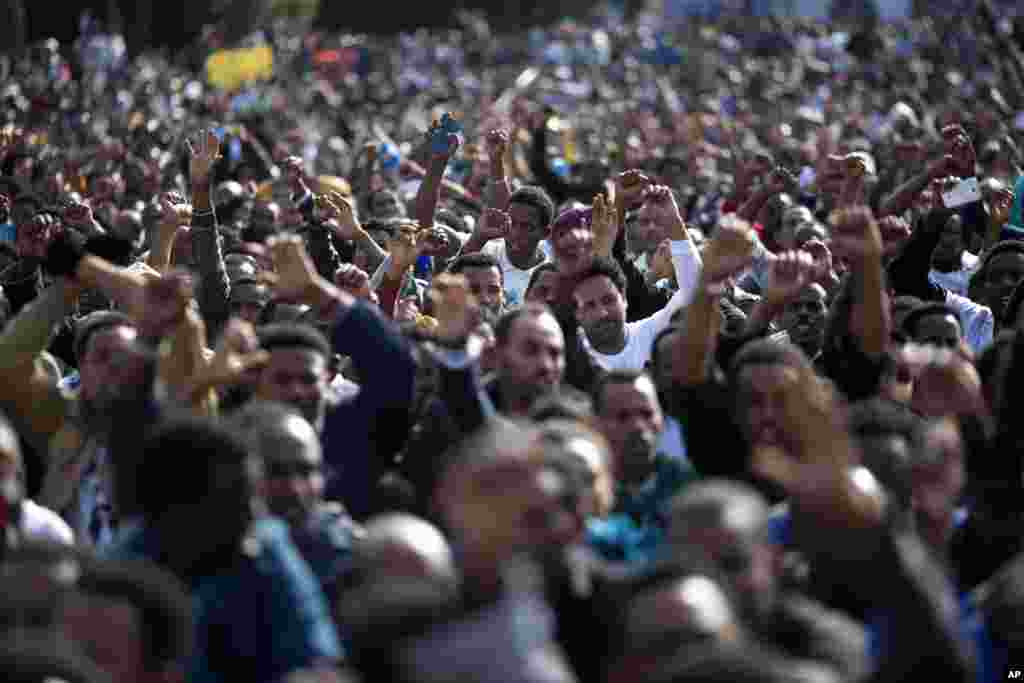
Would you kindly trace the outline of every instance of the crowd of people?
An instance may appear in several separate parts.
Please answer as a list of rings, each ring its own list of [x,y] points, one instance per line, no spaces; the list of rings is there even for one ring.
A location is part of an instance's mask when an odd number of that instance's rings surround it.
[[[196,681],[419,683],[1007,680],[1024,664],[1024,436],[1011,412],[1024,388],[1024,14],[986,1],[953,16],[891,23],[850,15],[831,24],[728,15],[698,21],[660,5],[626,16],[612,3],[579,20],[508,33],[467,12],[458,29],[379,37],[319,33],[292,16],[234,43],[213,25],[183,54],[126,54],[123,39],[88,21],[73,46],[49,41],[1,58],[0,210],[0,668],[6,681]],[[269,48],[273,74],[214,73],[211,54]]]

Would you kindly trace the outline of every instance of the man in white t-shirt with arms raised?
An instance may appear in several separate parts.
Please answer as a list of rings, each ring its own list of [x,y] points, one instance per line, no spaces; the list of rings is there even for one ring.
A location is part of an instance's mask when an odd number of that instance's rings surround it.
[[[674,313],[689,304],[698,280],[702,264],[699,252],[690,237],[671,190],[663,186],[654,186],[645,191],[645,202],[640,212],[663,227],[671,243],[672,262],[679,288],[662,310],[647,318],[627,323],[626,279],[616,261],[599,257],[581,274],[573,292],[578,320],[584,329],[593,357],[606,370],[642,370],[651,356],[653,341],[660,331],[668,327]]]

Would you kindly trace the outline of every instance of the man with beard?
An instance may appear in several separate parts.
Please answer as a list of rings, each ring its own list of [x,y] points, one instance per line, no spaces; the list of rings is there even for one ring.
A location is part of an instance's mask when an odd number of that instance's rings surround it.
[[[493,325],[505,310],[505,296],[502,269],[494,257],[483,253],[470,253],[459,257],[449,268],[449,272],[456,275],[464,275],[468,284],[469,291],[479,304],[482,321]]]
[[[98,256],[83,254],[80,247],[64,241],[50,247],[46,269],[57,276],[55,283],[13,320],[0,339],[0,375],[3,385],[12,389],[1,402],[19,431],[36,453],[50,453],[39,502],[65,516],[79,540],[87,544],[106,544],[111,540],[119,511],[113,508],[111,462],[115,439],[126,438],[155,414],[152,392],[155,356],[142,339],[153,334],[160,336],[175,325],[191,290],[190,281],[175,273],[148,283],[140,274],[114,266]],[[56,386],[54,378],[42,368],[42,355],[52,335],[85,289],[94,289],[121,303],[141,294],[140,318],[136,320],[117,312],[101,311],[82,318],[77,324],[73,350],[80,368],[76,384]],[[116,419],[120,428],[112,430]]]
[[[932,254],[932,268],[929,274],[930,281],[960,296],[967,296],[969,281],[978,268],[979,262],[978,256],[966,250],[963,219],[959,214],[953,213],[941,228],[940,239]]]
[[[526,418],[538,400],[559,392],[575,392],[563,383],[565,364],[565,340],[558,322],[548,307],[542,304],[528,303],[503,315],[495,326],[497,372],[480,383],[477,360],[482,350],[480,340],[471,335],[477,308],[465,277],[446,276],[434,281],[438,294],[435,300],[435,313],[440,324],[435,336],[445,347],[430,347],[441,368],[440,395],[428,409],[425,417],[414,431],[402,465],[403,473],[415,487],[421,505],[425,505],[440,469],[438,460],[450,446],[476,430],[496,413],[505,417]]]
[[[626,277],[616,262],[598,256],[579,274],[573,292],[578,320],[583,327],[593,355],[598,364],[606,370],[642,370],[650,358],[654,338],[669,325],[673,314],[687,305],[691,299],[700,273],[701,258],[690,237],[671,191],[663,187],[648,188],[641,214],[644,220],[652,220],[663,227],[672,241],[672,260],[679,289],[665,307],[650,317],[627,323]]]
[[[324,500],[323,455],[318,435],[308,421],[292,408],[279,403],[256,401],[242,408],[231,420],[239,436],[250,446],[250,451],[263,462],[262,497],[270,513],[288,523],[294,543],[319,580],[331,603],[338,595],[338,583],[350,566],[353,541],[360,531],[340,504]]]
[[[785,331],[791,343],[802,349],[809,360],[816,362],[820,357],[824,341],[825,326],[828,309],[826,292],[821,285],[814,283],[805,287],[792,302],[786,305],[785,310],[780,319],[781,326]]]
[[[612,456],[612,469],[617,485],[614,509],[607,518],[590,522],[587,533],[588,544],[605,559],[612,562],[643,563],[652,559],[664,540],[667,523],[667,506],[671,498],[698,475],[687,462],[658,453],[658,443],[664,424],[664,418],[654,383],[648,375],[635,371],[613,371],[601,377],[593,394],[598,427],[610,445]]]

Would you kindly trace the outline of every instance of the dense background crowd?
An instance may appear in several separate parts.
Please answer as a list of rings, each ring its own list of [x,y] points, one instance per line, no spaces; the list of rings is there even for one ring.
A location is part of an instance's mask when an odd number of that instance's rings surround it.
[[[576,18],[512,29],[471,11],[454,12],[453,28],[375,36],[317,29],[305,3],[277,3],[257,30],[230,13],[178,52],[153,50],[86,14],[73,44],[49,40],[0,56],[0,670],[8,681],[318,681],[411,682],[1005,680],[1024,664],[1024,439],[1013,412],[1024,383],[1024,16],[1013,3],[927,3],[931,16],[885,22],[869,3],[833,2],[830,21],[758,16],[770,3],[601,4]]]

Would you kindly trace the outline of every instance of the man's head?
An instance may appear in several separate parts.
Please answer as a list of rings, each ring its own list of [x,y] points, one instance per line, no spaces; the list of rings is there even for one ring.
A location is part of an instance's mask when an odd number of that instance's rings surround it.
[[[966,246],[963,221],[959,214],[954,212],[950,214],[948,218],[942,227],[939,241],[933,252],[932,259],[933,268],[945,272],[950,272],[958,270],[962,267],[962,257]]]
[[[368,204],[369,213],[372,218],[379,219],[385,219],[406,217],[406,210],[397,193],[386,189],[376,191],[369,197]]]
[[[823,345],[826,318],[828,312],[827,295],[823,287],[817,284],[811,284],[806,287],[795,300],[788,303],[780,319],[781,327],[785,329],[792,343],[800,347],[810,357],[816,355]]]
[[[610,444],[614,465],[613,469],[618,481],[634,484],[643,482],[651,474],[657,452],[658,440],[664,425],[664,418],[653,380],[646,373],[634,371],[613,371],[602,376],[594,388],[594,408],[599,428]]]
[[[251,278],[255,278],[259,271],[259,267],[256,259],[252,256],[247,254],[235,252],[225,255],[224,260],[227,273],[232,283],[242,279]]]
[[[527,186],[519,189],[510,196],[508,207],[508,212],[511,218],[511,228],[506,238],[506,244],[510,253],[528,258],[536,248],[538,243],[547,237],[550,224],[554,216],[554,205],[551,199],[543,189],[535,186]]]
[[[456,445],[432,498],[444,525],[460,543],[464,553],[464,570],[481,577],[492,574],[508,560],[523,552],[534,552],[542,547],[551,534],[551,523],[561,506],[560,497],[564,483],[545,473],[541,448],[536,430],[504,420],[496,420]]]
[[[528,302],[552,305],[556,302],[558,294],[558,269],[554,263],[546,262],[534,268],[523,298]]]
[[[437,528],[422,519],[407,514],[387,514],[369,520],[363,529],[364,533],[357,539],[353,549],[356,576],[365,580],[424,580],[454,589],[458,581],[458,577],[453,554],[447,541]]]
[[[559,270],[562,274],[573,275],[579,273],[589,265],[593,255],[593,242],[594,238],[591,222],[591,210],[584,208],[568,208],[560,213],[552,224],[550,241]]]
[[[465,276],[471,293],[477,298],[484,313],[485,322],[493,323],[501,315],[505,304],[503,274],[500,266],[492,256],[482,253],[474,253],[461,256],[449,267],[449,271],[454,274],[461,274]]]
[[[923,537],[938,550],[945,551],[954,529],[954,512],[960,500],[966,481],[964,458],[964,445],[958,424],[950,419],[929,421],[925,426],[923,447],[915,451],[917,457],[911,467],[912,503],[918,527]]]
[[[681,333],[680,328],[674,325],[659,332],[652,343],[651,357],[647,368],[655,382],[661,395],[665,396],[670,389],[674,381],[674,348]]]
[[[238,317],[257,326],[262,321],[264,312],[271,298],[271,292],[266,284],[254,278],[243,277],[235,281],[232,285],[229,300],[229,304],[231,316]]]
[[[199,575],[221,567],[221,563],[238,552],[244,535],[258,509],[256,496],[262,474],[258,459],[250,457],[243,443],[224,427],[208,419],[171,419],[148,435],[142,445],[140,462],[136,472],[136,493],[141,515],[148,525],[157,529],[165,564],[180,577]]]
[[[942,348],[955,349],[960,346],[962,339],[962,331],[959,315],[955,310],[944,304],[936,303],[921,304],[908,314],[903,321],[903,329],[909,338],[921,345],[928,345]]]
[[[560,326],[551,311],[543,304],[526,303],[522,306],[506,313],[499,319],[495,327],[496,349],[499,375],[504,386],[514,390],[518,394],[534,399],[554,392],[561,383],[565,367],[565,342]]]
[[[257,401],[248,404],[232,416],[231,422],[238,435],[245,441],[253,455],[261,459],[263,464],[263,498],[270,512],[294,525],[302,525],[322,501],[324,481],[321,443],[315,429],[295,408],[281,403]]]
[[[331,347],[322,334],[311,326],[292,323],[267,325],[259,331],[260,346],[271,354],[269,361],[260,373],[254,398],[271,401],[277,401],[293,406],[318,430],[322,428],[328,393],[329,361],[331,357]]]
[[[78,362],[81,381],[81,397],[88,402],[104,402],[108,400],[135,395],[147,382],[149,362],[138,341],[138,330],[134,321],[123,314],[111,311],[98,311],[82,318],[76,324],[74,350]]]
[[[810,209],[800,204],[786,209],[783,214],[779,230],[776,236],[776,242],[782,249],[790,249],[798,246],[796,241],[797,235],[806,229],[813,229],[819,225]]]
[[[726,580],[730,581],[740,601],[740,610],[748,619],[759,620],[769,613],[776,603],[778,578],[781,567],[780,558],[769,542],[768,529],[769,508],[762,496],[750,487],[736,482],[721,480],[709,480],[692,485],[672,501],[668,536],[673,555],[685,555],[690,552],[704,555],[716,566]]]
[[[787,370],[808,366],[807,358],[799,348],[794,345],[767,340],[762,340],[748,343],[734,357],[730,370],[730,379],[736,404],[735,415],[740,428],[751,447],[785,444],[786,436],[774,397],[776,391],[785,382]]]
[[[1014,289],[1024,278],[1024,241],[1008,240],[997,244],[986,256],[971,282],[972,298],[989,307],[998,322],[1003,319],[1003,312],[1010,300]]]
[[[61,602],[58,616],[62,633],[80,646],[89,657],[112,676],[114,683],[167,683],[184,680],[185,659],[190,652],[192,623],[190,602],[184,587],[172,576],[152,565],[135,562],[102,560],[83,558],[77,565],[79,575],[75,588],[67,592]]]
[[[621,351],[625,342],[627,305],[626,292],[626,278],[618,264],[611,259],[596,258],[580,275],[573,292],[577,317],[584,330],[591,345],[599,351],[606,353],[615,353]]]

